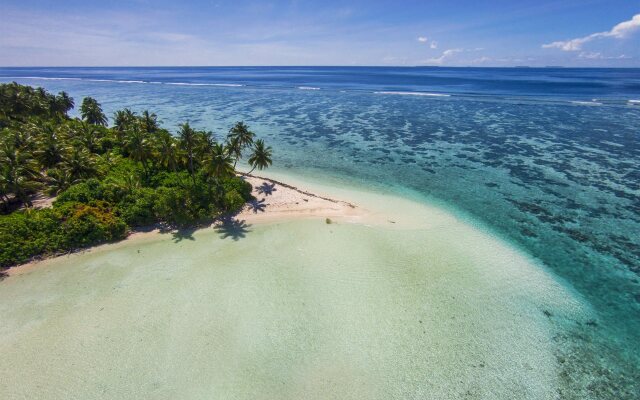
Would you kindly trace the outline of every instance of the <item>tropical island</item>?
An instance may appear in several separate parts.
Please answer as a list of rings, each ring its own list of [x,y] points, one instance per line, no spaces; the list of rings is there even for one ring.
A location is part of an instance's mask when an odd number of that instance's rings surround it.
[[[114,113],[112,126],[108,127],[108,119],[99,102],[90,97],[84,97],[80,109],[81,119],[68,117],[75,105],[74,99],[64,92],[54,95],[43,89],[11,83],[0,85],[0,230],[0,268],[4,269],[37,257],[48,256],[125,238],[132,228],[157,224],[168,226],[189,226],[210,223],[217,218],[237,212],[252,198],[252,185],[243,179],[236,170],[237,163],[245,155],[252,171],[266,168],[272,164],[272,150],[242,122],[235,123],[225,138],[216,138],[212,132],[195,129],[187,123],[182,124],[175,136],[160,126],[156,114],[145,110],[139,115],[127,108]],[[33,208],[35,199],[45,203],[51,203],[51,207]]]

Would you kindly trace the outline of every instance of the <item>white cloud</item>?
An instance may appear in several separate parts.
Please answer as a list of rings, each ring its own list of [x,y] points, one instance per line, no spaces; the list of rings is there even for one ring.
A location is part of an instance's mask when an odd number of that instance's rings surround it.
[[[430,45],[430,48],[433,49],[437,49],[438,45],[439,44],[435,41],[432,41]]]
[[[603,55],[599,52],[582,52],[577,56],[582,59],[599,60],[612,60],[627,59],[631,58],[631,57],[624,54],[616,56],[605,56]]]
[[[542,45],[542,48],[558,48],[564,51],[579,51],[585,43],[587,43],[596,39],[607,38],[623,39],[636,30],[640,29],[640,14],[636,14],[630,20],[622,22],[614,26],[610,31],[594,33],[587,36],[566,41],[557,41]]]
[[[428,40],[428,38],[426,37],[420,36],[422,37],[418,37],[417,40],[422,43],[426,43]]]
[[[432,58],[423,61],[423,63],[428,64],[433,64],[440,65],[452,57],[456,54],[461,52],[465,50],[460,48],[456,48],[454,49],[448,49],[443,52],[440,57]]]

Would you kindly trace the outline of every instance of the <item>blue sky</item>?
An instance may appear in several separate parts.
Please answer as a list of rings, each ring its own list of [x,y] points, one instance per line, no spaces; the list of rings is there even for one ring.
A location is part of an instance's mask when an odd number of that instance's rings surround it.
[[[640,0],[549,0],[343,1],[328,0],[320,1],[179,1],[151,0],[75,1],[1,0],[0,5],[0,66],[225,65],[407,65],[486,66],[543,65],[640,67]]]

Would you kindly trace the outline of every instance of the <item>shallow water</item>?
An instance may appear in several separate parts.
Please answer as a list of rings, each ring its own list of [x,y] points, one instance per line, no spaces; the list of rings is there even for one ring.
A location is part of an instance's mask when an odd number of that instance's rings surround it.
[[[570,319],[584,323],[593,317],[589,307],[539,266],[496,239],[441,211],[413,206],[389,226],[340,223],[327,225],[322,219],[250,226],[232,230],[207,230],[173,236],[169,234],[105,246],[91,252],[47,261],[3,281],[0,296],[1,398],[154,398],[158,399],[253,398],[329,398],[512,399],[555,399],[564,388],[553,338],[556,333],[554,319]],[[421,211],[411,223],[405,218],[415,211]]]
[[[640,98],[639,70],[603,70],[407,69],[257,68],[237,70],[227,68],[41,69],[0,69],[0,75],[78,78],[83,80],[16,79],[22,83],[41,85],[54,91],[66,90],[78,100],[87,94],[96,97],[109,113],[120,107],[154,110],[170,128],[187,119],[197,127],[211,129],[221,137],[235,120],[244,119],[275,148],[275,168],[328,181],[339,186],[364,186],[445,207],[473,224],[478,224],[540,260],[561,282],[587,300],[595,313],[589,324],[571,319],[553,319],[559,333],[554,336],[561,377],[577,398],[637,398],[640,391],[640,234],[640,177],[637,171],[640,160],[640,108],[630,101]],[[417,91],[451,96],[420,96],[400,94]],[[219,84],[245,84],[241,87],[201,86]],[[315,90],[298,90],[301,86],[319,88]],[[163,82],[157,85],[131,81]],[[395,95],[375,93],[393,91]],[[87,81],[94,78],[112,81]]]

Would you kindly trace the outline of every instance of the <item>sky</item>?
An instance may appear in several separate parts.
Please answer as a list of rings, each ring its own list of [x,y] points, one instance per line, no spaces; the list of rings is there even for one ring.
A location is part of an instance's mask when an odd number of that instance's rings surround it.
[[[82,0],[0,0],[0,66],[192,66],[287,65],[508,66],[640,67],[640,0],[541,0],[351,1],[328,0],[252,1]]]

